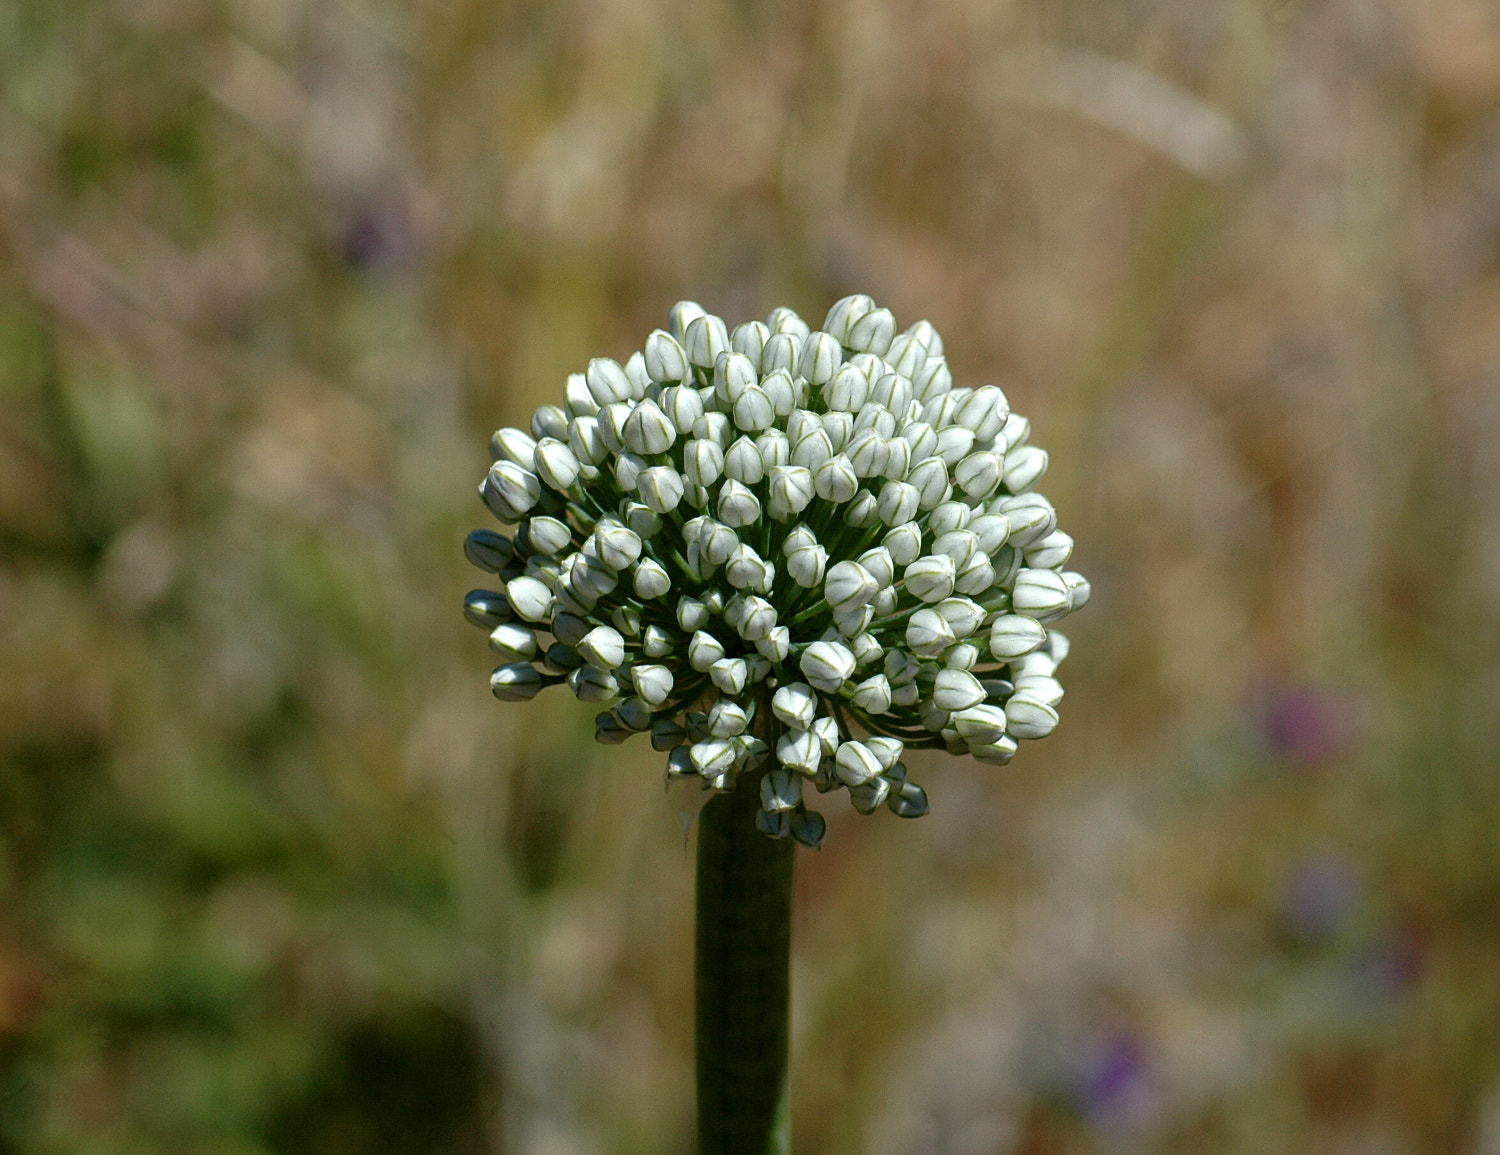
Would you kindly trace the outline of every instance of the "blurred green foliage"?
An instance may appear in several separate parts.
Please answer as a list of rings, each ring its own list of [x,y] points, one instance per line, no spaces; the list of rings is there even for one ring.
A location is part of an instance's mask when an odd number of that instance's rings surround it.
[[[1476,0],[979,0],[732,3],[22,0],[0,6],[0,1152],[686,1152],[691,1136],[689,796],[664,795],[651,751],[593,747],[589,710],[567,702],[501,708],[485,693],[486,649],[459,614],[488,432],[524,419],[592,355],[626,356],[683,296],[739,321],[785,302],[813,317],[856,289],[941,328],[960,383],[1000,383],[1053,457],[1048,485],[1097,594],[1075,629],[1063,728],[1002,772],[962,763],[924,768],[935,812],[920,825],[831,820],[827,849],[799,857],[794,1084],[798,1149],[824,1152],[1500,1152],[1500,117],[1500,15]]]

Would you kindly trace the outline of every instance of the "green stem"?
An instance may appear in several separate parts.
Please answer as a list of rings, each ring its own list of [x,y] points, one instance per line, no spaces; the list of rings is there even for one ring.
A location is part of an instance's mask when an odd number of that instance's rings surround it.
[[[743,772],[733,790],[710,799],[700,816],[697,859],[696,986],[696,1049],[699,1155],[786,1155],[790,1150],[789,1069],[789,960],[794,840],[770,839],[754,825],[759,805],[759,773]]]

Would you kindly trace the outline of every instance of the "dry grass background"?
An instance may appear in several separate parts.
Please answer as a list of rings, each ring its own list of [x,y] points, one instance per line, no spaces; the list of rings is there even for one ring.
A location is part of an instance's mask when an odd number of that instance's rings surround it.
[[[626,356],[680,296],[740,321],[787,302],[814,319],[850,290],[939,326],[960,382],[1002,384],[1055,462],[1046,484],[1097,592],[1075,627],[1063,728],[1003,771],[958,761],[925,770],[935,812],[915,825],[834,814],[826,850],[799,858],[794,1083],[799,1151],[884,1153],[1313,1152],[1347,1155],[1500,1151],[1500,8],[1478,0],[780,0],[423,0],[18,0],[0,7],[0,1152],[121,1152],[671,1152],[691,1149],[689,799],[663,793],[656,755],[593,747],[586,709],[558,702],[502,708],[488,696],[486,648],[458,613],[488,432],[526,417],[592,355]]]

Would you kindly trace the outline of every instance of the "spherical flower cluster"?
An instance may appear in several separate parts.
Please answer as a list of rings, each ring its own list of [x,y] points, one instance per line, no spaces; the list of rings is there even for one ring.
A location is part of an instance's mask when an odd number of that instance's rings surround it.
[[[513,535],[478,529],[465,542],[470,561],[501,579],[504,589],[471,591],[465,611],[502,660],[490,683],[502,701],[530,700],[544,686],[565,683],[580,700],[611,706],[596,718],[596,739],[613,744],[642,732],[667,756],[667,774],[730,790],[740,773],[760,773],[760,830],[817,846],[826,823],[804,803],[804,787],[847,790],[856,809],[914,817],[927,812],[926,793],[905,775],[904,748],[937,748],[1004,765],[1022,740],[1045,737],[1056,725],[1063,691],[1054,674],[1069,645],[1051,625],[1088,600],[1088,581],[1064,569],[1074,545],[1035,486],[1049,461],[998,387],[954,388],[937,331],[925,320],[900,333],[891,312],[861,294],[837,301],[818,331],[785,307],[733,329],[694,303],[682,302],[624,365],[602,357],[568,379],[563,406],[541,406],[526,430],[496,431],[480,498]]]

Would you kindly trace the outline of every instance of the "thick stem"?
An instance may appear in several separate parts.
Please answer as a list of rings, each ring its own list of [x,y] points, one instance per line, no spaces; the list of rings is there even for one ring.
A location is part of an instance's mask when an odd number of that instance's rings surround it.
[[[789,958],[794,844],[792,838],[770,839],[754,825],[759,805],[759,773],[745,772],[732,791],[713,797],[702,810],[698,834],[696,932],[696,1052],[699,1155],[785,1155],[790,1149],[788,1058],[789,1020]]]

